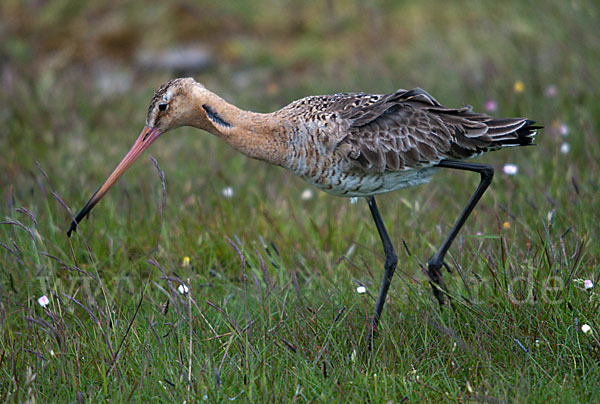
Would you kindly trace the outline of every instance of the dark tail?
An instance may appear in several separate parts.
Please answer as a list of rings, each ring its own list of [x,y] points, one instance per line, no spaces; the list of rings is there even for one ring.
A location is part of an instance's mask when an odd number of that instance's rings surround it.
[[[544,128],[543,126],[535,125],[535,121],[519,118],[509,118],[505,119],[493,119],[487,122],[486,123],[489,129],[488,134],[496,142],[504,147],[517,146],[525,146],[534,145],[533,141],[538,129]]]

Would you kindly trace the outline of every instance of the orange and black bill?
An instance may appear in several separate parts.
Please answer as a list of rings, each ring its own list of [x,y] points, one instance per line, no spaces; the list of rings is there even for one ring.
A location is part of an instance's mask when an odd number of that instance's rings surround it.
[[[71,223],[70,227],[67,234],[70,238],[72,231],[76,231],[78,225],[107,192],[111,187],[137,159],[162,133],[157,128],[145,126],[138,138],[131,149],[100,188],[96,191]]]

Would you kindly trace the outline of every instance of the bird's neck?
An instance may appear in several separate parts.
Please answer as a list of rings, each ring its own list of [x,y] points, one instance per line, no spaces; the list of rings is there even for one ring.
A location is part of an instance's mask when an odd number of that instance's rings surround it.
[[[191,125],[205,130],[219,137],[235,149],[247,156],[278,165],[285,165],[285,160],[287,145],[287,132],[283,123],[276,115],[252,112],[243,110],[227,102],[220,97],[213,93],[205,94],[202,98],[204,102],[198,103],[197,108],[201,110],[199,115],[208,118]]]

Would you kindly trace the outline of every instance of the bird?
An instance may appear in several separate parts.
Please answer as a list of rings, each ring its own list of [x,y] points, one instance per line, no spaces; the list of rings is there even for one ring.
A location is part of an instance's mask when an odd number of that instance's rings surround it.
[[[385,257],[382,279],[371,320],[372,328],[377,328],[398,261],[398,257],[376,203],[375,196],[428,182],[435,173],[443,168],[473,172],[480,174],[480,182],[440,247],[427,262],[426,272],[434,295],[440,306],[444,305],[446,293],[441,272],[447,252],[467,219],[492,181],[494,170],[492,166],[468,161],[487,152],[513,146],[531,146],[540,127],[527,118],[494,118],[485,114],[474,112],[471,106],[452,108],[443,106],[432,96],[420,88],[408,90],[401,89],[389,94],[343,93],[307,97],[294,101],[273,113],[258,113],[240,109],[209,90],[193,78],[175,78],[160,86],[150,101],[144,127],[131,149],[73,220],[67,233],[69,237],[110,188],[153,142],[168,131],[184,126],[194,127],[213,134],[246,156],[286,168],[320,190],[340,197],[365,197],[382,244]]]

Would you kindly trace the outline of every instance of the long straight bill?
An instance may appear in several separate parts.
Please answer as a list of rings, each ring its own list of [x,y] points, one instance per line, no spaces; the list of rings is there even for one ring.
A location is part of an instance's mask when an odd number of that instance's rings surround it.
[[[158,129],[145,126],[131,149],[100,188],[93,194],[89,200],[71,223],[70,227],[67,234],[70,238],[72,231],[76,231],[78,225],[89,213],[92,209],[108,191],[112,186],[138,158],[161,134]]]

